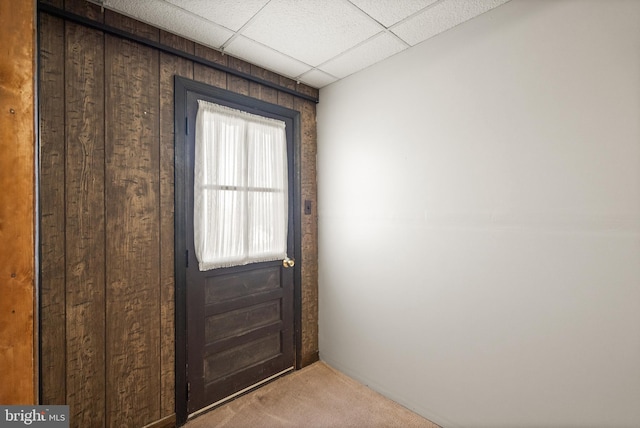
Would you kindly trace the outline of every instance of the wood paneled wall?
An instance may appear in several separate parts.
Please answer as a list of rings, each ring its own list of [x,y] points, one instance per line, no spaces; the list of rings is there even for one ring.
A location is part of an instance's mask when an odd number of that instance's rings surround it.
[[[315,165],[316,139],[314,103],[115,36],[40,13],[40,64],[41,222],[41,285],[42,403],[70,405],[72,426],[139,427],[165,419],[170,425],[175,411],[174,275],[173,102],[174,75],[179,75],[301,111],[302,121],[302,200],[312,200],[314,209],[312,216],[303,216],[302,305],[302,364],[317,360],[317,241]],[[265,70],[81,0],[48,0],[47,3],[242,71],[316,97],[317,91]]]
[[[36,329],[35,304],[36,267],[35,262],[35,185],[34,138],[35,36],[35,12],[34,3],[29,1],[0,1],[0,86],[0,404],[31,404],[37,401],[37,377],[34,347],[34,333]]]

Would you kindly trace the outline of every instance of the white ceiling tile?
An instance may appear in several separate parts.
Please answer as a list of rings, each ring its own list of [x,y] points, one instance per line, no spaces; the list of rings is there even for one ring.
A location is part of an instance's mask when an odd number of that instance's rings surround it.
[[[234,34],[230,31],[179,8],[160,0],[104,0],[104,6],[147,23],[209,46],[218,48]]]
[[[270,0],[244,0],[240,1],[236,0],[164,0],[170,3],[194,13],[234,31],[238,30],[260,10]]]
[[[257,16],[247,28],[241,33],[287,55],[298,59],[305,63],[316,66],[369,38],[381,30],[376,22],[371,20],[353,5],[346,0],[272,0]]]
[[[280,53],[243,36],[238,36],[225,48],[225,52],[248,61],[254,64],[289,77],[294,78],[310,70],[310,66]]]
[[[406,48],[393,34],[412,46],[510,0],[233,0],[91,0],[105,3],[106,7],[168,31],[217,49],[227,43],[225,50],[235,56],[268,69],[319,88],[371,65]],[[393,35],[384,30],[382,26],[388,26]]]
[[[378,0],[349,0],[354,4],[370,16],[375,19],[386,27],[388,27],[406,18],[424,8],[434,3],[439,0],[388,0],[384,1]]]
[[[397,53],[408,47],[394,36],[385,32],[383,32],[378,35],[368,40],[359,46],[335,58],[320,66],[319,68],[339,78],[343,78],[358,71]]]
[[[391,28],[394,33],[413,46],[435,35],[440,33],[498,6],[505,3],[510,0],[444,0],[421,13]]]
[[[319,70],[314,69],[304,74],[298,78],[299,81],[315,88],[320,88],[334,82],[338,80],[336,77],[327,74]]]

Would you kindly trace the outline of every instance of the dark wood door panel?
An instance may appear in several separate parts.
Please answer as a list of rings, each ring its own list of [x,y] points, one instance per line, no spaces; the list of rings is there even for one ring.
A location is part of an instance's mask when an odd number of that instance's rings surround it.
[[[218,269],[201,273],[195,265],[189,272],[190,284],[204,284],[201,288],[196,286],[191,294],[188,290],[191,326],[188,330],[189,340],[189,379],[191,391],[188,411],[192,412],[223,399],[266,378],[294,366],[293,341],[293,294],[291,270],[283,267],[281,263],[258,263],[249,267]]]
[[[228,349],[223,351],[212,350],[204,353],[204,381],[206,386],[219,381],[248,368],[256,365],[264,361],[276,358],[282,354],[282,342],[279,331],[266,335],[262,335],[258,338]]]
[[[256,381],[265,379],[291,368],[291,364],[282,353],[277,353],[279,343],[283,344],[283,340],[273,336],[268,336],[261,341],[236,351],[241,359],[239,364],[242,368],[228,375],[223,374],[224,369],[232,370],[232,367],[223,367],[206,374],[213,380],[205,384],[205,389],[202,397],[217,397],[221,400],[254,385]],[[201,400],[195,397],[189,402],[190,412],[196,411],[216,401]],[[272,357],[268,356],[270,351],[276,353]],[[267,356],[267,359],[253,358],[258,357]],[[240,355],[242,351],[246,352],[245,356]],[[222,374],[216,378],[217,373]]]
[[[205,289],[205,303],[210,304],[216,302],[228,301],[248,295],[280,288],[281,263],[269,263],[269,266],[258,269],[254,266],[244,266],[241,268],[236,268],[224,270],[211,275],[206,278]]]
[[[176,193],[183,198],[184,216],[177,212],[177,218],[185,222],[177,229],[176,243],[184,242],[184,248],[176,248],[176,253],[185,251],[187,259],[186,267],[177,266],[177,272],[183,271],[185,276],[186,327],[187,341],[186,357],[187,365],[186,375],[188,394],[186,413],[193,413],[295,366],[294,323],[294,269],[285,267],[281,260],[248,264],[249,265],[200,271],[194,245],[193,210],[195,123],[198,99],[218,103],[216,98],[187,91],[183,99],[185,104],[178,103],[175,111],[184,111],[186,118],[179,121],[180,125],[185,124],[184,133],[176,142],[184,147],[176,146],[176,153],[184,155],[184,179],[176,183]],[[289,172],[289,226],[287,252],[292,256],[301,251],[294,246],[300,240],[295,237],[294,217],[296,164],[294,160],[294,118],[284,116],[287,126],[287,140]],[[249,112],[278,119],[279,114],[263,109],[258,111],[254,108]],[[220,102],[232,108],[245,109],[235,100],[229,103]]]
[[[258,304],[208,316],[205,319],[205,342],[207,345],[233,337],[240,337],[250,333],[256,330],[281,323],[281,301],[277,299]]]

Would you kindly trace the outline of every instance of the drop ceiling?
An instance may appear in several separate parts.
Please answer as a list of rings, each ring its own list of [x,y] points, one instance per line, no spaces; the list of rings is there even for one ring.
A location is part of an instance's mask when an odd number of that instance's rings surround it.
[[[500,5],[510,0],[101,0],[91,0],[108,8],[244,60],[316,88],[321,88],[411,47]]]

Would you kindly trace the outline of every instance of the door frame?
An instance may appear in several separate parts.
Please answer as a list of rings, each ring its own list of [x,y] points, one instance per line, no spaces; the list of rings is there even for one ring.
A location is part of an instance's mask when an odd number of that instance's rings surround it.
[[[199,93],[214,101],[257,114],[265,112],[291,119],[293,126],[293,202],[294,257],[297,262],[294,267],[294,294],[293,298],[294,310],[294,341],[295,369],[301,369],[301,353],[302,341],[301,322],[302,318],[301,277],[302,256],[301,199],[301,135],[300,112],[295,110],[175,75],[174,81],[174,204],[174,219],[175,305],[175,393],[176,421],[178,426],[184,424],[188,417],[187,407],[188,395],[187,372],[187,309],[186,286],[186,197],[185,193],[187,156],[186,145],[187,119],[186,112],[188,92]]]

